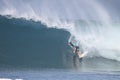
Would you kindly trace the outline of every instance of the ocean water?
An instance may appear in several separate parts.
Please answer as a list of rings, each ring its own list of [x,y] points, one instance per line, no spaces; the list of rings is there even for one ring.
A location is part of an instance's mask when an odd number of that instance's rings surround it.
[[[23,67],[21,66],[30,67],[28,66],[35,67],[62,67],[63,65],[63,59],[62,61],[63,55],[65,53],[67,53],[66,47],[67,48],[68,48],[67,44],[67,40],[69,36],[69,34],[67,31],[54,29],[52,28],[48,28],[40,23],[19,19],[9,19],[4,17],[0,17],[0,38],[1,36],[0,45],[0,54],[1,58],[0,62],[2,67],[2,64],[9,67],[15,66],[18,67]],[[62,51],[64,50],[64,52]]]
[[[120,78],[120,72],[119,74],[120,68],[120,62],[115,60],[112,60],[101,57],[95,56],[97,57],[85,57],[81,63],[77,57],[76,59],[76,65],[74,65],[73,57],[74,55],[72,49],[68,46],[67,41],[70,36],[70,33],[62,29],[47,28],[44,24],[43,26],[40,22],[35,22],[31,20],[30,21],[23,19],[16,19],[14,18],[10,19],[4,16],[0,16],[0,38],[1,36],[0,43],[0,80],[119,80]]]
[[[12,70],[0,71],[0,78],[1,76],[0,80],[119,80],[120,78],[120,73],[118,72],[82,72],[70,70],[56,69],[43,69],[41,70]]]
[[[109,1],[101,0],[56,0],[24,0],[26,1],[20,0],[1,0],[0,3],[0,80],[119,80],[120,78],[120,34],[120,12],[119,8],[120,0],[107,0]],[[80,62],[79,58],[73,53],[73,49],[67,43],[71,41],[75,45],[80,47],[80,51],[86,54]]]

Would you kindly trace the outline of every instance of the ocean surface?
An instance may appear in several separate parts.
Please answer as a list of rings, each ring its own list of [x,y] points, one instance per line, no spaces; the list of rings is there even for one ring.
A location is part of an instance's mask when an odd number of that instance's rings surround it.
[[[8,16],[0,16],[0,80],[119,80],[120,78],[120,62],[115,60],[108,59],[101,57],[96,56],[94,57],[84,57],[81,63],[77,57],[76,60],[76,65],[74,65],[73,56],[74,56],[73,51],[68,45],[68,40],[70,36],[69,32],[63,29],[49,28],[45,25],[40,22],[36,22],[32,20],[26,20],[22,18],[16,19],[18,18],[11,18]]]
[[[10,70],[0,71],[0,78],[1,76],[0,80],[119,80],[120,78],[120,73],[118,72],[85,72],[73,71],[69,70],[53,69],[45,69],[40,70]]]
[[[0,0],[0,80],[120,80],[120,14],[120,0]],[[68,44],[68,42],[72,42],[75,46],[79,46],[79,51],[84,54],[86,54],[81,61],[76,55],[75,57],[74,51]]]

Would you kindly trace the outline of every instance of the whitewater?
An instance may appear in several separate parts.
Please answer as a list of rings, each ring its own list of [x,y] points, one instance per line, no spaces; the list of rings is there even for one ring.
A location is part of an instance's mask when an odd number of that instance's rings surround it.
[[[69,2],[68,0],[62,1],[55,1],[57,0],[49,1],[45,0],[37,1],[32,0],[30,1],[25,1],[17,0],[19,1],[11,0],[12,1],[2,0],[1,3],[0,14],[3,15],[11,15],[11,17],[19,18],[23,18],[28,19],[26,20],[32,19],[36,21],[40,21],[44,24],[45,24],[49,27],[59,28],[58,29],[62,28],[70,32],[72,36],[75,36],[75,39],[81,43],[82,47],[85,51],[89,51],[87,52],[92,55],[91,51],[93,52],[94,49],[98,51],[100,56],[110,59],[112,59],[120,61],[120,48],[119,44],[120,36],[120,32],[119,23],[118,25],[115,21],[119,19],[116,19],[116,16],[119,16],[117,12],[113,14],[110,13],[110,11],[116,11],[114,10],[115,9],[109,10],[109,6],[111,2],[112,3],[111,1],[107,3],[107,6],[103,5],[99,0],[90,0],[92,1],[84,0],[78,0],[76,1],[72,0]],[[20,6],[17,6],[18,2]],[[110,5],[113,7],[114,8],[114,5]],[[69,4],[66,3],[70,2],[69,3]]]
[[[120,47],[119,43],[120,39],[120,25],[119,20],[120,22],[120,16],[118,15],[120,12],[118,11],[119,7],[118,2],[119,4],[120,2],[117,0],[113,1],[109,0],[110,1],[106,2],[103,0],[90,0],[92,1],[86,0],[70,0],[72,1],[66,0],[59,0],[61,1],[53,0],[52,1],[46,0],[39,0],[41,1],[35,0],[25,0],[27,1],[19,0],[9,0],[11,1],[5,0],[1,0],[0,7],[0,15],[4,16],[8,16],[8,18],[23,18],[27,20],[33,20],[36,22],[40,22],[45,25],[47,25],[48,28],[63,29],[69,32],[71,34],[70,40],[69,38],[68,43],[71,39],[72,41],[71,37],[74,37],[74,39],[76,42],[75,44],[81,47],[81,48],[83,52],[85,51],[88,53],[86,57],[91,57],[98,56],[109,59],[120,61]],[[115,4],[117,4],[118,5],[116,8]]]
[[[120,78],[120,20],[120,5],[119,7],[120,1],[118,0],[61,0],[0,0],[0,80],[119,80]],[[74,54],[72,48],[68,44],[71,40],[75,45],[80,47],[80,51],[84,53],[85,52],[87,53],[81,63],[77,57],[76,59],[76,67],[74,64],[73,58]]]

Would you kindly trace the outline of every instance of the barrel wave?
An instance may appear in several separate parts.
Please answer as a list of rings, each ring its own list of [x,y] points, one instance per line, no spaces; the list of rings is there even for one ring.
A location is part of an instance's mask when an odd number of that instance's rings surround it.
[[[40,22],[35,22],[32,20],[26,20],[21,18],[19,19],[13,18],[9,18],[9,16],[0,16],[0,38],[1,36],[0,45],[0,63],[1,67],[6,68],[75,68],[73,64],[73,56],[74,54],[72,50],[68,45],[68,41],[70,37],[70,33],[67,31],[63,29],[48,28]],[[93,52],[94,54],[94,58],[92,55],[89,55],[84,58],[82,63],[79,62],[79,60],[77,60],[77,67],[81,70],[104,70],[102,71],[110,70],[117,71],[120,69],[119,66],[120,66],[118,61],[107,59],[100,56],[95,55],[95,54],[99,54],[98,53],[95,49]]]
[[[93,70],[95,69],[100,70],[107,70],[105,69],[118,71],[120,68],[119,69],[120,63],[120,34],[120,10],[119,12],[120,5],[119,7],[120,1],[118,0],[113,0],[115,1],[110,0],[106,2],[107,1],[101,0],[70,0],[72,1],[66,0],[57,0],[59,1],[53,0],[52,1],[46,0],[25,0],[27,1],[19,0],[10,0],[12,1],[5,0],[1,0],[0,7],[0,38],[1,36],[0,43],[0,58],[1,66],[26,67],[42,67],[40,68],[50,67],[63,68],[61,67],[72,68],[73,66],[73,54],[74,56],[72,49],[68,46],[68,42],[70,41],[74,42],[74,44],[80,47],[80,51],[83,52],[87,52],[87,54],[84,58],[81,65],[77,59],[76,61],[77,63],[79,68],[83,70],[88,70],[86,69]],[[22,6],[18,6],[18,4],[20,5]]]
[[[0,16],[0,38],[1,36],[0,45],[0,64],[4,66],[12,67],[14,66],[19,67],[17,66],[22,67],[22,66],[25,67],[63,67],[63,54],[66,53],[67,49],[66,51],[67,46],[67,44],[66,46],[70,33],[64,30],[59,30],[51,28],[47,28],[44,24],[43,26],[39,21],[38,23],[33,21],[27,21],[24,19],[9,19],[5,17]]]

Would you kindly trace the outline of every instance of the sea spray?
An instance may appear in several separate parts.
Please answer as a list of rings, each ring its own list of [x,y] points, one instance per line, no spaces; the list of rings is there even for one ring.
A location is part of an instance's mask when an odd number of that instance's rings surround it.
[[[90,0],[92,1],[86,0],[70,0],[72,1],[66,0],[62,0],[58,1],[54,0],[51,1],[47,0],[39,0],[41,1],[33,0],[25,0],[27,1],[20,0],[14,1],[16,0],[7,1],[9,0],[1,0],[0,10],[0,14],[3,15],[10,15],[11,17],[20,18],[26,18],[24,19],[29,20],[31,19],[37,21],[42,21],[40,22],[46,25],[50,28],[64,29],[70,32],[72,36],[74,36],[76,41],[79,42],[79,46],[82,46],[83,51],[87,51],[89,55],[90,54],[98,54],[103,57],[105,58],[112,59],[120,61],[120,47],[119,45],[120,37],[119,33],[120,35],[119,20],[117,26],[116,23],[113,21],[116,21],[116,17],[120,18],[119,17],[119,15],[114,15],[119,13],[117,13],[117,10],[112,10],[116,12],[116,13],[113,14],[109,7],[109,6],[106,5],[106,6],[101,2],[98,0]],[[111,7],[114,7],[109,0],[107,4],[111,4]],[[20,6],[17,5],[19,4]],[[95,52],[97,51],[98,53]]]

